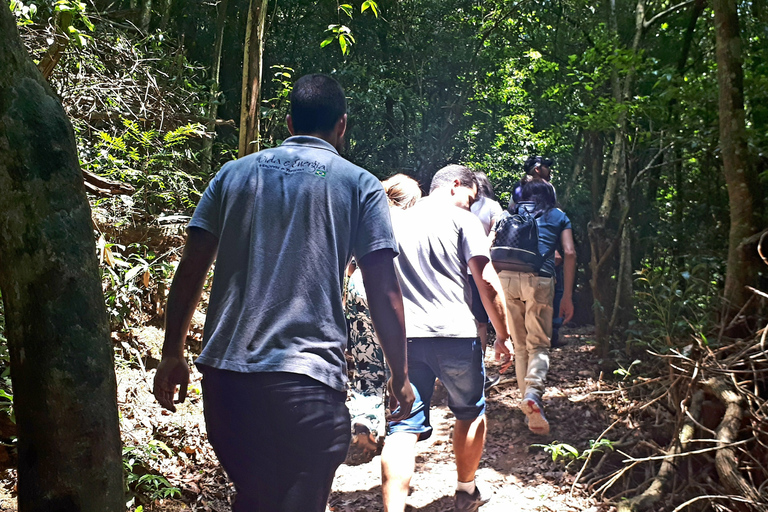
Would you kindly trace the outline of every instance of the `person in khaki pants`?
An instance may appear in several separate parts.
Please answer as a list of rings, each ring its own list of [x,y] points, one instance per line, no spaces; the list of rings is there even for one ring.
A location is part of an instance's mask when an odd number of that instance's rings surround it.
[[[541,400],[549,367],[549,352],[552,329],[554,286],[554,247],[559,241],[563,251],[564,265],[564,294],[559,308],[565,324],[573,315],[572,290],[575,276],[576,258],[570,221],[565,213],[557,207],[554,188],[548,181],[533,177],[522,185],[522,201],[514,206],[526,209],[537,217],[539,236],[539,253],[551,255],[538,273],[520,272],[501,270],[499,276],[504,292],[515,352],[515,366],[518,383],[523,398],[520,405],[527,418],[529,428],[533,433],[545,435],[549,433],[549,423],[544,415]]]

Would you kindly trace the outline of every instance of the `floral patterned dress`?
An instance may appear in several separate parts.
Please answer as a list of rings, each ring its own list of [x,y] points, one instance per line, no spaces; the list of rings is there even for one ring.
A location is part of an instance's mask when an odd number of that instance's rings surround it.
[[[379,445],[385,434],[385,404],[386,386],[389,375],[385,362],[383,352],[376,337],[371,319],[361,273],[358,268],[347,281],[346,290],[346,312],[349,323],[349,351],[353,361],[350,370],[350,389],[347,403],[352,420],[353,434],[357,435],[366,429],[370,431],[372,441]],[[354,451],[352,446],[350,452]]]

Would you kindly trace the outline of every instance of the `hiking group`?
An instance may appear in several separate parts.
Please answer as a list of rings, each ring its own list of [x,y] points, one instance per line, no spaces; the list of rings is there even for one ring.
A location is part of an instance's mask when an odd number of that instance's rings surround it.
[[[434,175],[426,198],[415,181],[400,174],[381,184],[372,174],[340,157],[347,125],[346,100],[341,85],[326,75],[302,76],[293,87],[287,125],[292,136],[278,146],[225,164],[207,187],[189,224],[187,241],[169,293],[163,354],[154,380],[154,393],[161,406],[172,411],[185,397],[190,374],[184,353],[187,330],[211,265],[216,263],[204,331],[203,349],[195,363],[202,374],[203,407],[209,441],[235,488],[234,512],[324,511],[336,469],[345,460],[353,433],[347,394],[372,397],[367,404],[383,412],[382,397],[387,396],[386,438],[381,456],[384,509],[403,512],[415,463],[415,443],[431,436],[430,403],[437,378],[444,385],[455,421],[453,440],[458,483],[455,498],[455,511],[474,511],[489,500],[474,483],[486,439],[486,387],[495,383],[485,375],[484,354],[490,321],[496,334],[494,350],[504,372],[513,362],[529,427],[534,434],[550,432],[541,401],[548,367],[554,315],[566,322],[571,318],[575,255],[569,219],[557,206],[554,188],[549,182],[551,161],[533,156],[526,161],[527,177],[518,185],[508,212],[501,211],[486,176],[459,165],[448,165]],[[351,353],[355,368],[351,392],[347,382],[346,350]],[[562,289],[558,305],[552,312],[557,289]],[[353,258],[357,269],[346,268]]]

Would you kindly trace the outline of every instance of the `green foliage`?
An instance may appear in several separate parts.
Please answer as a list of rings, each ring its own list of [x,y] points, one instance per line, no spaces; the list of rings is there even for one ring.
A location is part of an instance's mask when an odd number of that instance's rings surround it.
[[[18,27],[19,26],[31,25],[33,23],[37,13],[37,6],[33,3],[25,4],[20,0],[10,0],[9,8],[16,18]]]
[[[531,446],[542,448],[547,453],[551,455],[553,463],[559,459],[570,460],[578,458],[580,454],[578,450],[570,444],[556,442],[544,445],[542,444],[534,444]]]
[[[336,40],[338,42],[343,55],[347,55],[351,47],[355,42],[355,40],[351,33],[351,29],[345,25],[335,24],[331,24],[326,31],[328,34],[326,38],[319,44],[323,48]]]
[[[715,265],[709,262],[703,262],[681,270],[676,269],[668,261],[654,267],[647,261],[644,268],[636,273],[635,307],[638,321],[632,327],[630,333],[637,338],[648,341],[654,349],[664,351],[671,348],[689,344],[692,336],[696,335],[706,341],[706,333],[712,325],[715,305],[721,278]]]
[[[104,236],[100,236],[97,243],[106,306],[112,330],[140,323],[143,319],[143,303],[160,283],[164,289],[169,285],[175,266],[164,258],[159,258],[143,244],[132,244],[127,248],[123,245],[107,242]]]
[[[5,328],[4,305],[2,300],[2,296],[0,293],[0,368],[2,369],[0,375],[0,413],[8,414],[13,422],[15,422],[15,415],[13,407],[13,402],[12,385],[10,377],[10,357],[7,338],[4,336]]]
[[[78,28],[78,24],[84,26],[87,30],[93,32],[94,26],[86,14],[86,3],[73,0],[57,0],[54,5],[54,12],[61,15],[62,24],[61,28],[67,35],[72,43],[78,46],[84,47],[93,38],[86,34]]]
[[[262,101],[262,106],[260,111],[262,119],[262,124],[265,133],[270,134],[274,133],[276,127],[284,123],[286,116],[289,112],[290,102],[290,95],[293,85],[294,68],[282,65],[274,65],[270,68],[273,72],[272,78],[273,92],[271,97]],[[270,139],[262,140],[263,147],[273,147],[277,145],[281,142],[270,135]]]
[[[631,376],[631,371],[634,366],[641,363],[641,361],[636,359],[626,368],[620,363],[618,369],[614,370],[614,375],[620,376],[624,380]]]
[[[575,447],[569,444],[555,441],[549,444],[534,444],[530,446],[541,448],[552,457],[552,461],[556,462],[560,459],[571,462],[578,459],[582,460],[587,459],[592,453],[600,453],[614,450],[614,442],[608,439],[601,439],[598,441],[590,440],[586,449],[581,452]]]
[[[319,44],[322,49],[337,40],[342,53],[346,57],[355,41],[351,30],[347,25],[340,24],[330,24],[326,30],[326,38]],[[378,5],[374,0],[365,0],[361,6],[361,13],[365,13],[368,9],[378,18],[380,13]],[[353,19],[353,5],[345,3],[338,5],[338,11],[344,13],[349,19]]]
[[[126,491],[130,498],[127,505],[131,506],[137,501],[148,503],[158,499],[172,498],[181,496],[180,488],[174,487],[164,476],[152,472],[151,465],[164,456],[173,457],[173,452],[164,442],[157,440],[151,440],[147,445],[137,446],[123,446],[123,462],[125,477]]]
[[[191,139],[204,136],[205,128],[200,124],[187,124],[169,131],[163,131],[152,128],[144,129],[135,120],[123,119],[123,130],[115,132],[100,131],[94,159],[83,163],[83,167],[98,174],[118,181],[131,183],[137,188],[134,196],[143,200],[143,212],[154,215],[166,210],[181,211],[192,208],[197,202],[201,193],[198,188],[203,184],[203,178],[185,170],[194,164],[196,157],[192,150]],[[132,206],[132,201],[123,199],[127,206]]]

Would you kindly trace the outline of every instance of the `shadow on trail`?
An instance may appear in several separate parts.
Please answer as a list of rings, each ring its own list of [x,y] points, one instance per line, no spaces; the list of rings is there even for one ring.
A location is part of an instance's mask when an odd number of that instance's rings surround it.
[[[333,493],[329,502],[329,509],[333,512],[371,512],[378,511],[383,509],[381,501],[381,485],[376,486],[366,490]],[[420,507],[406,506],[406,512],[448,512],[454,510],[454,499],[453,495],[446,495],[438,498],[430,503]]]

